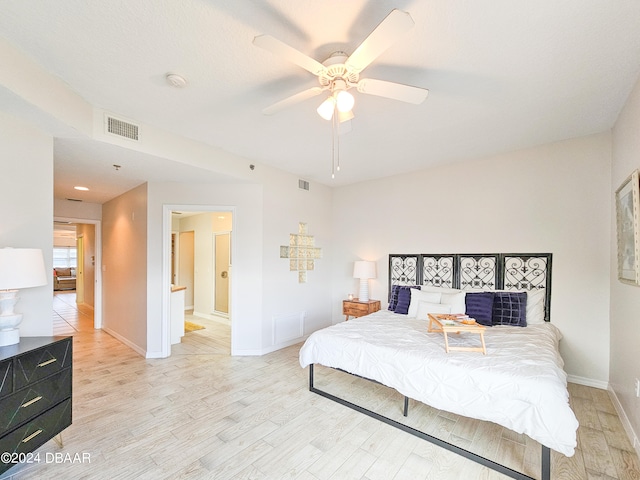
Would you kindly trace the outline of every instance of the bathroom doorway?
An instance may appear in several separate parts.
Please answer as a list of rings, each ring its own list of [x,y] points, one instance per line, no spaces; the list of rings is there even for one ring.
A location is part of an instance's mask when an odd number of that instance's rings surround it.
[[[170,293],[169,310],[169,322],[172,326],[172,337],[170,345],[171,355],[195,354],[231,354],[231,335],[232,321],[230,295],[232,278],[232,264],[231,260],[233,212],[219,209],[206,210],[201,207],[197,209],[171,207],[171,229],[166,243],[171,250],[166,254],[169,260],[167,280]],[[184,329],[177,338],[174,333],[176,324],[184,325]],[[176,316],[176,305],[183,301],[182,315]]]

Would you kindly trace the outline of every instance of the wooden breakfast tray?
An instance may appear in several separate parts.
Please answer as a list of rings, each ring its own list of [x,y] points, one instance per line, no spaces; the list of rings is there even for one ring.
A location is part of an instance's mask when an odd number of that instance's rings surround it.
[[[475,322],[471,323],[462,323],[456,315],[444,314],[428,314],[429,320],[428,332],[439,332],[443,333],[445,344],[445,349],[448,354],[451,351],[474,351],[486,354],[486,348],[484,340],[484,332],[486,327]],[[448,337],[449,333],[460,334],[458,333],[465,332],[479,334],[481,346],[473,347],[453,346],[449,346]],[[469,321],[474,319],[468,319]]]

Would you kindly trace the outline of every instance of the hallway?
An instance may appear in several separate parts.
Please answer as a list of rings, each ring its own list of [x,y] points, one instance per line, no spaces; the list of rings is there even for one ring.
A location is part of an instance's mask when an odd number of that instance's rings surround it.
[[[203,354],[212,355],[230,355],[231,335],[231,326],[223,323],[195,316],[187,313],[184,320],[206,327],[202,329],[186,333],[179,344],[172,345],[172,355],[199,355]],[[54,335],[75,335],[81,332],[94,333],[98,338],[106,333],[101,330],[95,330],[93,324],[93,310],[89,307],[76,304],[76,292],[55,292],[53,302],[53,329]]]

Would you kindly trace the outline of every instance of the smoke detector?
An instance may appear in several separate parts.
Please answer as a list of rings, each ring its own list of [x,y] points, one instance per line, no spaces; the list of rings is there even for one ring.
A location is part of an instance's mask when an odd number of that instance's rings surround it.
[[[187,85],[187,81],[185,78],[178,74],[172,73],[168,73],[165,77],[168,84],[173,87],[178,88],[182,88],[186,86]]]

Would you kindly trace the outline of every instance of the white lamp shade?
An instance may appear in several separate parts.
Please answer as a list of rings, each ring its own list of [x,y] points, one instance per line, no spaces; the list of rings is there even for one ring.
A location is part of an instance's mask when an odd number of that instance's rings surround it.
[[[335,108],[336,101],[334,97],[330,96],[317,108],[317,112],[323,119],[328,120],[332,119]]]
[[[345,90],[342,90],[337,93],[336,98],[337,109],[341,112],[346,112],[351,111],[354,105],[355,101],[353,95]]]
[[[48,284],[46,275],[42,250],[38,249],[20,248],[0,248],[0,290],[10,290],[41,286]]]
[[[354,270],[353,277],[361,279],[368,279],[377,278],[376,263],[372,261],[355,261],[354,264]]]

